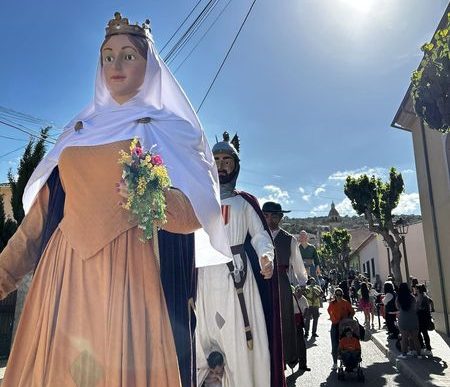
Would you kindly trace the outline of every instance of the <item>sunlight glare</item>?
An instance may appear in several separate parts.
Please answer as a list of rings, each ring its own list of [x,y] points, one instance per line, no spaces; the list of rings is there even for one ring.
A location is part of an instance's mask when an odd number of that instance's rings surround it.
[[[376,4],[377,0],[340,0],[340,2],[344,5],[348,7],[350,12],[355,11],[362,15],[366,15],[369,14]]]

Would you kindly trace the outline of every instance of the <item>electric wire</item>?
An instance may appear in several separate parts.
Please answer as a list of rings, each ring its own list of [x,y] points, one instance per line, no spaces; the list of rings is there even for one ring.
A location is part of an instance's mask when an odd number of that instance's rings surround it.
[[[234,39],[223,60],[209,87],[199,106],[196,111],[198,113],[202,107],[208,96],[225,63],[239,36],[247,20],[250,15],[257,0],[253,0],[253,1],[240,27]]]
[[[201,3],[202,0],[199,0],[195,5],[176,30],[171,36],[167,42],[164,45],[160,51],[160,54],[163,54],[162,53],[167,46],[172,40],[182,27],[192,14],[200,3]]]
[[[216,0],[216,1],[207,11],[203,16],[201,22],[197,23],[191,30],[188,35],[178,46],[170,58],[167,63],[171,64],[176,60],[188,43],[192,40],[195,35],[205,22],[205,21],[212,12],[219,2],[221,0]]]
[[[23,142],[24,140],[25,139],[21,139],[7,136],[1,135],[0,134],[0,138],[2,138],[12,140],[19,141]]]
[[[2,120],[0,120],[0,124],[3,124],[9,127],[13,128],[29,135],[32,137],[37,139],[41,139],[42,137],[39,135],[34,134],[31,132],[27,130],[21,128],[15,125],[10,124]],[[51,144],[55,144],[55,141],[50,140],[47,138],[43,140]]]
[[[0,155],[0,159],[1,159],[13,153],[26,148],[28,144],[27,145],[19,147],[20,148],[15,149],[4,154]]]
[[[191,55],[203,40],[205,37],[220,18],[224,12],[228,7],[232,1],[233,0],[228,0],[228,1],[224,7],[216,17],[213,22],[203,34],[195,45],[190,51],[180,64],[177,67],[174,71],[174,74],[178,73],[177,72]]]
[[[193,22],[178,40],[169,52],[164,58],[164,62],[168,64],[172,61],[174,57],[187,43],[204,22],[209,14],[214,8],[220,0],[209,0],[208,2]]]

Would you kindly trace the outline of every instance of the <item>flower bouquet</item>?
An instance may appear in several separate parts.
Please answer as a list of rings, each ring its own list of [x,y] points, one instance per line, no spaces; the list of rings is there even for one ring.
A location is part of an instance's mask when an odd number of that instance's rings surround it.
[[[159,155],[152,152],[155,146],[146,152],[138,143],[138,139],[134,138],[130,145],[130,154],[121,149],[119,161],[123,168],[123,172],[122,177],[126,184],[128,189],[128,198],[123,207],[131,212],[138,219],[138,227],[143,230],[144,237],[143,241],[153,238],[153,235],[155,226],[162,226],[166,221],[165,209],[166,209],[165,191],[170,187],[171,183],[167,170],[163,163],[162,159]]]

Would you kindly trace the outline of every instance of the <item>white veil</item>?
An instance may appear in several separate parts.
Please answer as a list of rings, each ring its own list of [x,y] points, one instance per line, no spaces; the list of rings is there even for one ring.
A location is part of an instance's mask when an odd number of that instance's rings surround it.
[[[28,212],[40,190],[58,163],[59,157],[64,148],[71,146],[89,146],[105,144],[137,137],[144,148],[148,149],[155,144],[167,167],[173,186],[179,189],[188,197],[203,228],[196,232],[196,267],[205,266],[228,262],[232,257],[220,210],[220,193],[217,173],[213,156],[197,116],[182,89],[156,51],[151,37],[149,36],[145,79],[138,94],[121,106],[111,97],[104,80],[100,57],[97,71],[94,100],[66,126],[54,147],[41,162],[32,175],[25,189],[23,200],[24,210]],[[77,132],[74,128],[77,121],[83,122],[83,128]],[[137,120],[150,116],[150,123],[138,123]]]

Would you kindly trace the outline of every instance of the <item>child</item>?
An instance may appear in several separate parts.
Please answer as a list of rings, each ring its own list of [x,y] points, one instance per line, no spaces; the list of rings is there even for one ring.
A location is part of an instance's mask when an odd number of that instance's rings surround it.
[[[339,342],[339,354],[345,366],[349,369],[354,369],[357,365],[361,357],[361,347],[358,338],[354,336],[352,331],[350,327],[347,327],[344,331],[341,338]]]
[[[307,365],[307,358],[305,341],[304,332],[304,316],[309,305],[307,300],[303,293],[304,290],[299,286],[296,286],[293,291],[294,311],[294,315],[296,327],[297,339],[297,352],[299,363],[299,370],[310,371],[310,369]]]
[[[214,351],[209,354],[207,359],[208,367],[209,367],[209,371],[205,380],[202,387],[222,387],[222,381],[224,373],[224,359],[222,354],[218,351]]]

